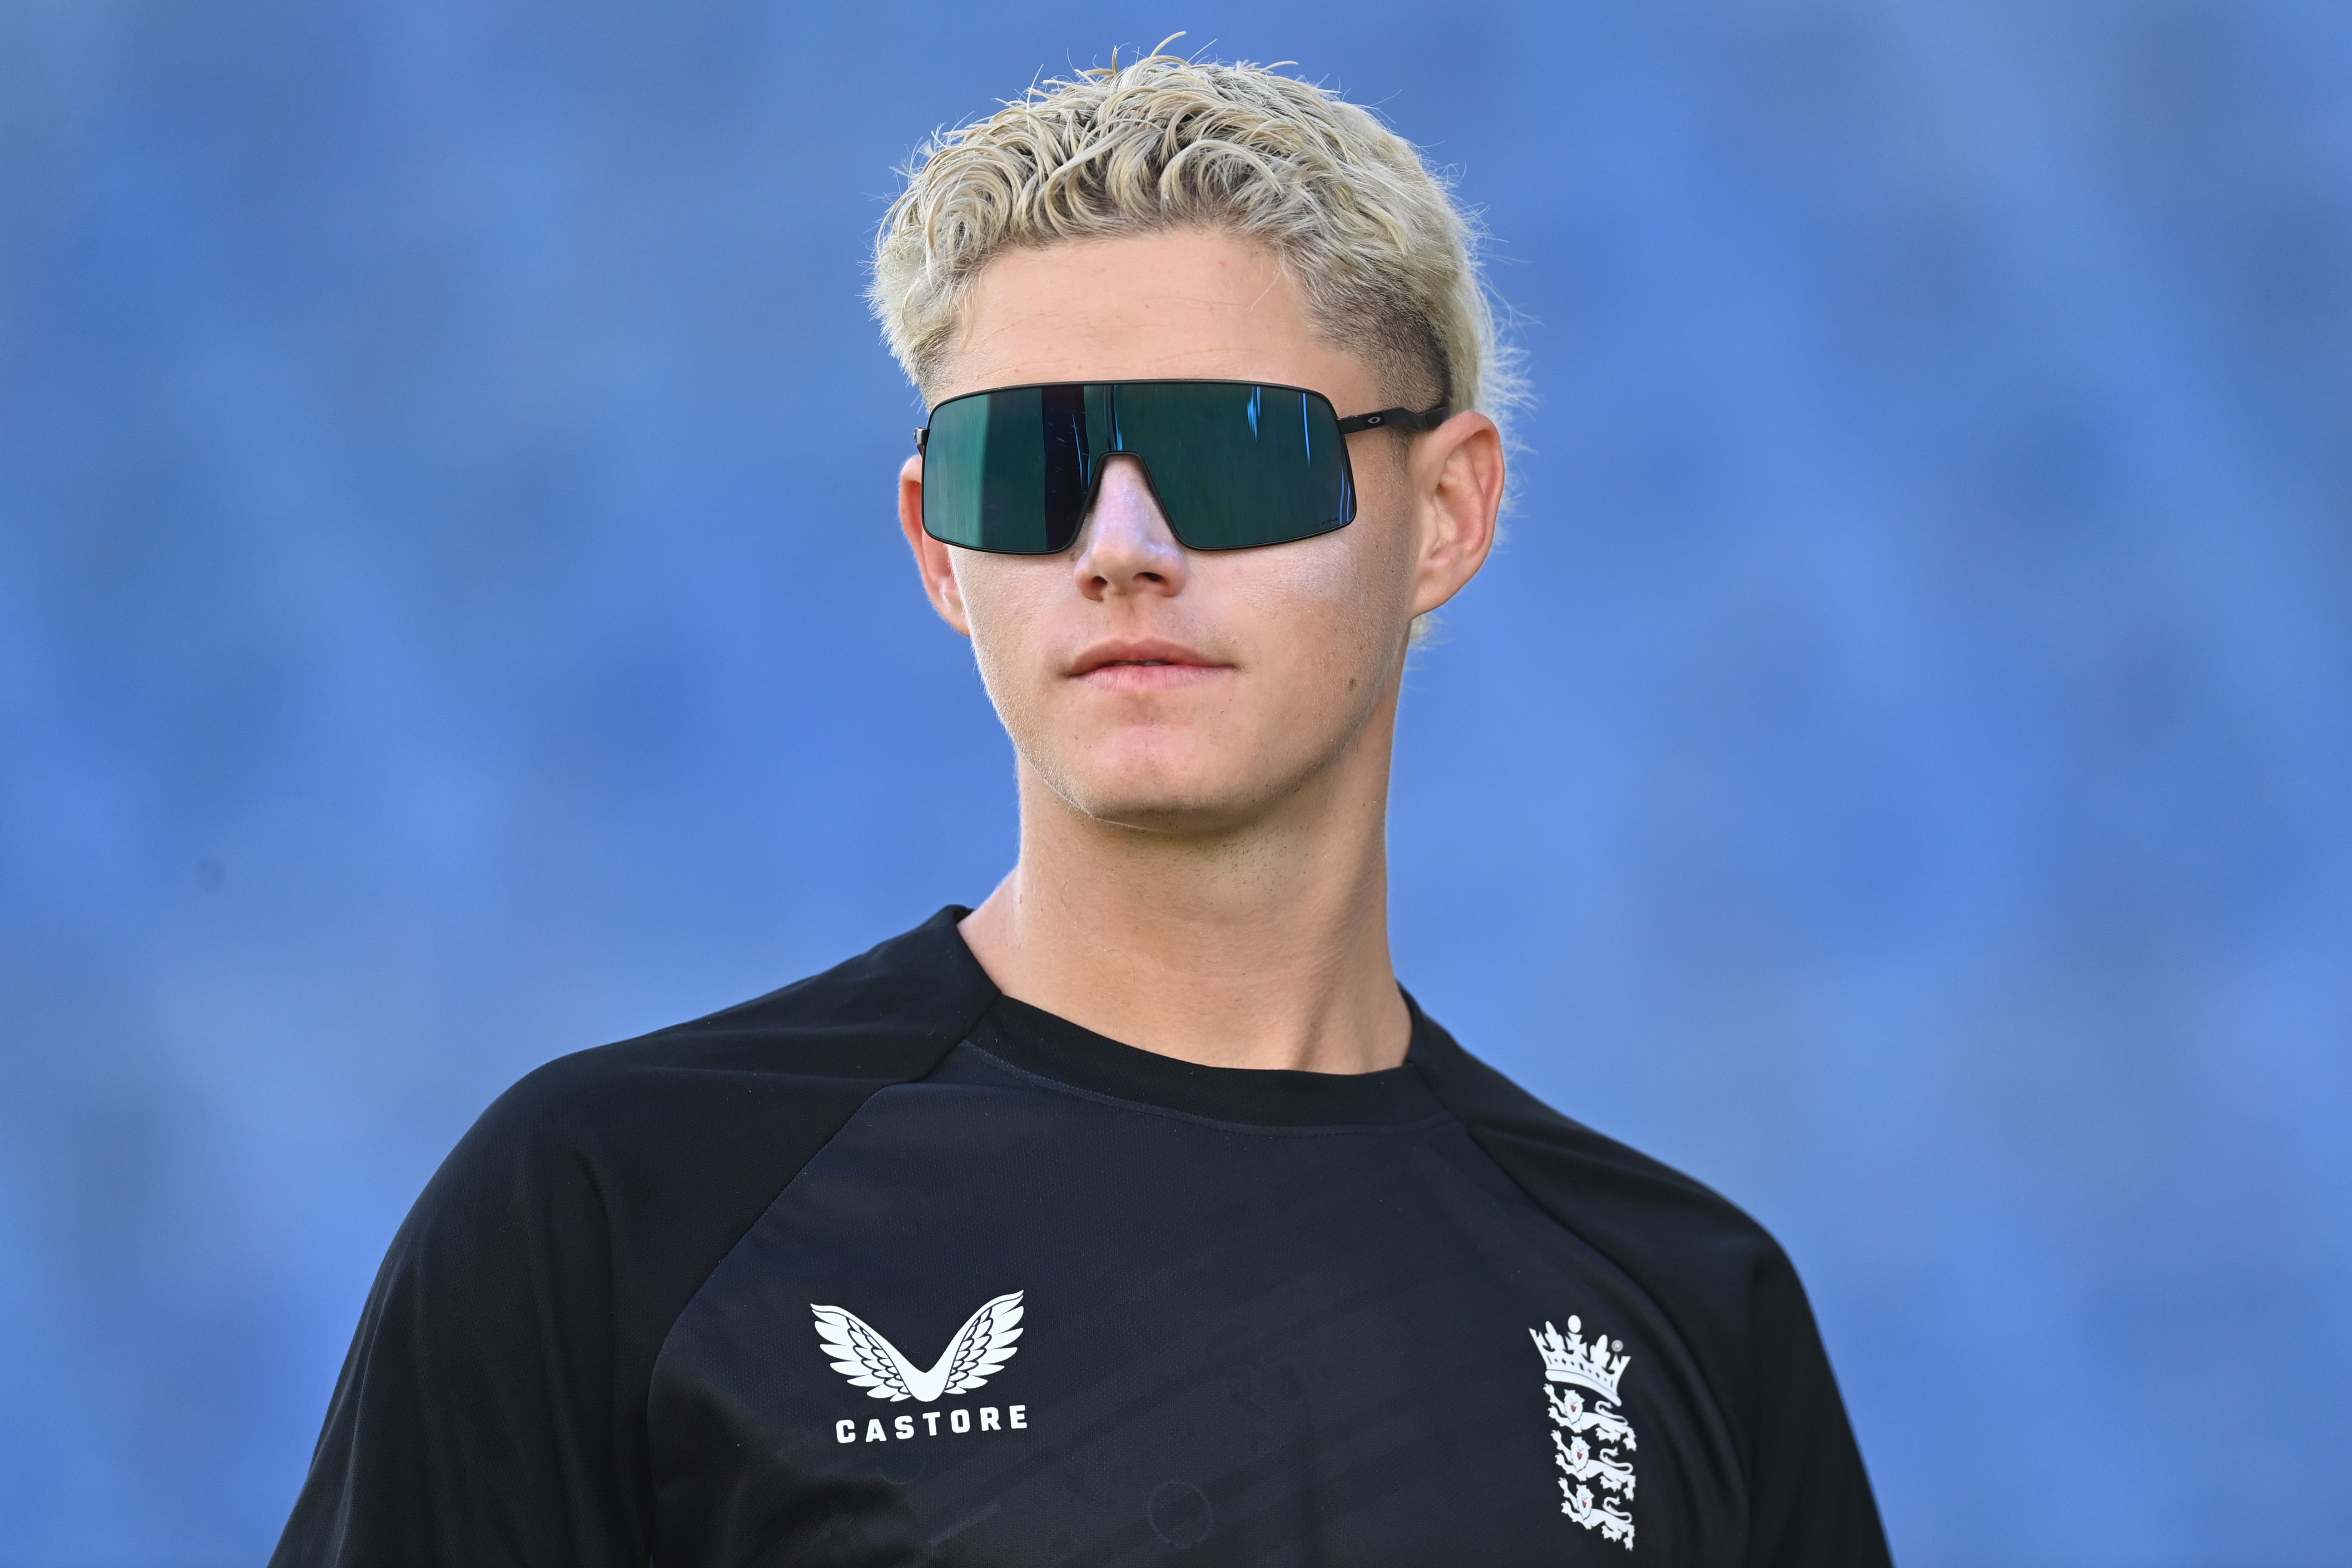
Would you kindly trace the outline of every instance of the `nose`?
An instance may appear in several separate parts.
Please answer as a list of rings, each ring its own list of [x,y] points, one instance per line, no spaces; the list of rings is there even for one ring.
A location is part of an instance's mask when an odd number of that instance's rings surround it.
[[[1165,521],[1140,465],[1132,457],[1116,456],[1108,458],[1092,510],[1083,528],[1074,565],[1078,591],[1096,601],[1119,595],[1150,595],[1171,596],[1182,590],[1187,574],[1186,553]]]

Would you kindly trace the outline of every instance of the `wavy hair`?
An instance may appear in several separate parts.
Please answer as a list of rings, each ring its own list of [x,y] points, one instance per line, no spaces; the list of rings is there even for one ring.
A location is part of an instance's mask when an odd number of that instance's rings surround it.
[[[1266,246],[1300,287],[1317,326],[1332,341],[1365,352],[1388,396],[1420,408],[1442,401],[1498,417],[1521,398],[1514,353],[1501,342],[1478,263],[1479,226],[1415,150],[1369,111],[1319,87],[1253,64],[1201,62],[1157,51],[1136,61],[1043,81],[983,120],[932,135],[903,169],[907,184],[884,217],[876,243],[868,298],[894,355],[918,386],[929,392],[955,348],[965,295],[982,268],[1006,249],[1192,227],[1219,228]]]

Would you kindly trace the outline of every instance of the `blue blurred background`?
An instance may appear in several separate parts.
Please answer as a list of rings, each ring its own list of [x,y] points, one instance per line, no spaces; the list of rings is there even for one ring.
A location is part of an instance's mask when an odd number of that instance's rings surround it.
[[[1509,542],[1411,677],[1395,799],[1395,936],[1404,979],[1465,1040],[1569,1112],[1694,1171],[1770,1224],[1809,1278],[1901,1559],[1911,1565],[2352,1563],[2352,12],[2325,0],[1687,0],[1442,7],[1423,4],[562,5],[524,0],[14,0],[0,11],[0,1564],[232,1564],[265,1555],[297,1486],[371,1272],[407,1203],[482,1104],[534,1063],[766,991],[992,886],[1014,844],[1009,757],[962,646],[922,604],[891,518],[891,480],[919,413],[858,304],[864,251],[900,161],[933,125],[1179,27],[1219,58],[1282,58],[1382,110],[1484,209],[1536,384]]]

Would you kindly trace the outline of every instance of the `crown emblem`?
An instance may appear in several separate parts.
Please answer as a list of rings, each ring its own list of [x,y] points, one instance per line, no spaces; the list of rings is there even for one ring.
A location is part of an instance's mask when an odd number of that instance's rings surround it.
[[[1619,1401],[1618,1383],[1633,1358],[1622,1353],[1622,1342],[1611,1342],[1605,1334],[1597,1333],[1589,1343],[1580,1341],[1581,1321],[1572,1314],[1568,1320],[1568,1333],[1565,1337],[1548,1321],[1543,1331],[1528,1331],[1545,1363],[1547,1381],[1580,1384],[1612,1402]]]

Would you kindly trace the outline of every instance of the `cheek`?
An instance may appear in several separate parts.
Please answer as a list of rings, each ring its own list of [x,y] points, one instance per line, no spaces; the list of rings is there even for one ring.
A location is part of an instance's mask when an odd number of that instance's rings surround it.
[[[1399,630],[1412,593],[1410,553],[1403,547],[1403,529],[1368,503],[1349,528],[1268,552],[1278,560],[1283,594],[1294,616],[1320,623],[1330,632],[1341,632],[1349,646],[1378,646]]]
[[[1035,649],[1055,581],[1051,569],[1040,562],[959,551],[951,563],[977,661],[986,689],[1009,726],[1019,705],[1024,675],[1034,675],[1042,661]]]
[[[1394,552],[1370,533],[1350,540],[1351,529],[1268,552],[1270,568],[1236,595],[1248,602],[1250,621],[1275,631],[1262,649],[1276,658],[1298,703],[1320,705],[1342,697],[1352,682],[1377,688],[1403,636],[1411,586],[1398,568]]]

